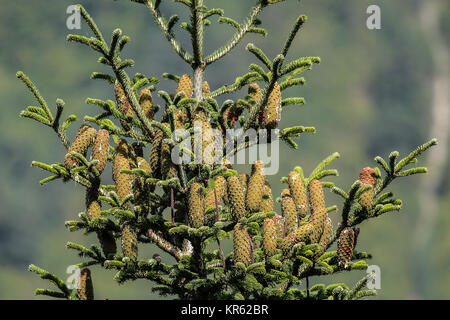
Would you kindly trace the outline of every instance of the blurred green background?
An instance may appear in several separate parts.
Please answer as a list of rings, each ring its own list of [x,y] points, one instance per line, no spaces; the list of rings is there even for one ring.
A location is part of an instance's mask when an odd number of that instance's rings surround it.
[[[405,202],[401,213],[389,214],[362,224],[357,246],[373,254],[370,263],[381,267],[381,289],[376,299],[450,299],[450,195],[448,149],[448,56],[450,33],[450,2],[445,0],[373,0],[320,0],[288,0],[267,10],[260,15],[269,37],[250,35],[228,56],[208,69],[205,75],[212,89],[234,81],[235,77],[245,73],[254,57],[244,49],[247,42],[253,42],[273,58],[278,53],[292,24],[299,14],[307,14],[309,19],[293,45],[288,60],[301,56],[319,55],[323,62],[305,74],[307,82],[303,88],[290,89],[289,94],[306,97],[307,105],[285,107],[280,127],[298,124],[317,127],[317,134],[301,136],[299,150],[293,150],[282,144],[280,175],[268,177],[276,194],[283,188],[278,179],[296,165],[302,165],[307,173],[323,158],[337,150],[342,157],[334,163],[341,176],[331,179],[346,190],[364,166],[375,165],[373,159],[377,154],[385,157],[394,149],[403,155],[432,137],[438,136],[441,143],[420,159],[420,164],[429,166],[430,174],[405,178],[395,182],[391,190]],[[96,107],[84,103],[85,97],[113,99],[113,89],[103,81],[90,80],[91,71],[107,71],[96,62],[98,54],[86,47],[65,41],[67,33],[91,35],[85,23],[80,30],[68,30],[66,8],[73,3],[65,0],[0,0],[0,93],[2,112],[0,120],[0,299],[35,299],[34,288],[48,286],[47,282],[27,271],[28,264],[33,263],[64,278],[67,266],[81,261],[75,253],[65,249],[65,242],[74,241],[87,245],[96,242],[96,237],[67,232],[63,221],[76,218],[84,204],[83,189],[76,185],[57,181],[41,187],[38,182],[46,174],[29,166],[32,160],[52,163],[64,159],[64,149],[55,134],[43,126],[18,116],[22,108],[38,103],[14,74],[22,69],[35,83],[54,111],[56,97],[66,101],[65,115],[76,113],[79,119],[69,133],[72,138],[84,115],[98,114]],[[159,77],[164,71],[180,75],[189,71],[164,38],[144,6],[126,1],[81,1],[109,40],[112,29],[119,27],[132,39],[122,55],[136,60],[136,67],[131,71]],[[119,285],[112,279],[114,272],[92,267],[96,299],[156,299],[149,283],[143,280]],[[208,6],[225,8],[225,15],[242,21],[255,1],[229,1],[205,0]],[[229,26],[215,24],[206,33],[206,52],[210,52],[231,38],[233,30]],[[368,30],[366,9],[372,3],[381,7],[381,30]],[[351,285],[364,276],[364,271],[340,274],[334,278],[313,279],[312,283],[346,282]],[[166,15],[186,11],[184,6],[165,0],[160,7]],[[174,82],[162,79],[157,88],[174,91]],[[185,31],[176,26],[176,34],[190,50]],[[342,206],[337,197],[327,191],[327,203]],[[154,248],[140,248],[140,256],[151,255]],[[332,220],[337,223],[336,213],[332,213]]]

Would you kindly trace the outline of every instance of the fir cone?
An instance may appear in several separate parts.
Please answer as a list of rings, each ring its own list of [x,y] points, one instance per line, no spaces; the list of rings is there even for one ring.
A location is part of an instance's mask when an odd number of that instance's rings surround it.
[[[277,81],[274,87],[268,98],[268,102],[263,112],[262,117],[262,125],[264,128],[273,129],[277,127],[279,122],[281,119],[282,102],[281,91]]]
[[[291,194],[296,206],[299,220],[303,219],[307,215],[308,211],[308,201],[305,187],[299,174],[295,171],[291,171],[288,176],[288,182]]]
[[[161,153],[161,148],[162,142],[164,135],[162,131],[160,130],[156,130],[152,143],[150,154],[149,163],[152,170],[153,176],[156,178],[160,178],[161,174],[161,165],[160,161]]]
[[[320,239],[322,235],[325,221],[328,216],[327,213],[327,209],[325,208],[319,208],[312,213],[310,220],[314,228],[311,237],[311,242],[313,243],[317,243]]]
[[[281,199],[281,204],[282,214],[286,222],[286,234],[288,234],[297,228],[297,225],[298,221],[296,207],[293,199],[292,198],[288,189],[284,189],[281,194],[282,200]]]
[[[222,176],[217,176],[215,179],[215,183],[217,196],[219,204],[219,205],[222,204],[228,203],[227,180]]]
[[[273,219],[265,219],[262,230],[263,246],[264,253],[268,256],[271,256],[275,254],[277,245],[277,234],[275,223]]]
[[[355,243],[355,233],[352,227],[346,227],[340,233],[337,245],[338,263],[339,267],[345,268],[350,261],[353,255],[353,251]]]
[[[176,129],[184,129],[186,124],[188,120],[188,118],[187,113],[180,109],[177,109],[174,114],[175,121],[175,125]]]
[[[309,190],[309,199],[311,211],[312,215],[317,209],[322,208],[326,208],[324,195],[323,188],[320,181],[318,180],[312,180],[309,184],[308,188]]]
[[[97,133],[94,144],[92,154],[92,160],[99,160],[99,164],[94,167],[99,171],[100,175],[106,167],[109,151],[109,132],[106,130],[102,129],[97,132]]]
[[[313,227],[311,223],[307,223],[299,227],[286,236],[280,246],[284,253],[289,252],[292,247],[296,244],[300,242],[308,242],[309,238],[313,231]]]
[[[184,91],[185,95],[185,97],[189,98],[191,97],[193,88],[192,87],[192,81],[190,76],[186,74],[185,74],[181,76],[176,91],[177,94],[182,91]]]
[[[153,120],[154,118],[155,113],[155,109],[153,105],[152,95],[150,90],[145,88],[140,91],[139,98],[139,103],[145,115],[149,120]]]
[[[235,263],[240,262],[247,266],[250,264],[251,258],[251,247],[250,238],[246,226],[239,223],[237,223],[234,228],[233,240],[234,258]]]
[[[118,82],[120,81],[116,80],[115,85],[115,96],[117,104],[118,110],[123,114],[132,117],[134,117],[134,111],[133,111],[124,91],[122,85]],[[120,122],[125,131],[129,131],[131,128],[131,124],[124,120],[120,120]]]
[[[130,170],[130,163],[129,159],[130,155],[130,148],[124,139],[122,139],[117,143],[113,160],[113,179],[116,185],[116,192],[120,200],[123,201],[128,195],[132,193],[132,188],[133,176],[120,172],[123,170]]]
[[[257,104],[261,97],[261,91],[260,86],[256,83],[254,83],[250,85],[248,89],[248,95],[254,100],[255,104],[256,102]],[[250,110],[251,112],[251,109]]]
[[[79,280],[78,284],[77,293],[79,300],[94,300],[94,293],[92,279],[90,270],[87,268],[83,268],[80,272]]]
[[[242,113],[243,112],[243,108],[237,104],[234,104],[226,110],[224,114],[224,118],[227,122],[227,124],[231,127],[238,121],[239,117]]]
[[[276,215],[271,219],[273,219],[275,226],[277,238],[284,238],[285,236],[285,220],[282,216]]]
[[[161,147],[161,160],[160,164],[161,168],[161,174],[163,179],[168,179],[175,178],[177,175],[177,170],[176,166],[172,160],[171,155],[171,147],[166,143],[162,142]],[[169,127],[169,123],[162,123],[166,126]]]
[[[207,81],[204,81],[202,84],[202,93],[203,97],[205,97],[210,94],[210,89],[209,85]]]
[[[262,193],[265,182],[264,163],[258,159],[252,167],[252,173],[249,180],[248,185],[246,201],[247,199],[247,207],[250,212],[257,212],[259,211],[263,193]]]
[[[270,185],[266,180],[263,189],[263,195],[260,206],[260,211],[266,213],[274,211],[274,205],[273,201],[272,192]]]
[[[241,186],[244,192],[244,196],[246,196],[247,192],[248,184],[249,177],[248,174],[243,174],[243,173],[238,175],[238,178],[241,184]]]
[[[149,191],[154,191],[154,186],[149,187],[145,182],[145,178],[141,177],[135,177],[133,189],[136,201],[140,205],[145,209],[148,209],[149,203]],[[152,173],[149,163],[140,155],[136,157],[136,167],[144,171],[149,174]]]
[[[79,129],[76,136],[75,140],[69,148],[67,154],[72,152],[76,152],[86,156],[87,151],[89,147],[93,145],[96,135],[97,131],[89,125],[83,124]],[[66,156],[64,160],[64,164],[67,170],[69,170],[77,166],[78,166],[78,160],[70,158]]]
[[[375,192],[374,189],[376,185],[376,172],[373,168],[367,167],[360,172],[360,180],[364,186],[369,185],[371,185],[373,188],[362,193],[360,196],[359,201],[360,204],[365,210],[369,211],[373,206],[373,201],[375,196]]]
[[[98,199],[99,195],[98,190],[99,185],[94,183],[91,187],[86,189],[85,201],[86,207],[86,213],[89,219],[99,218],[101,215],[101,204],[99,200]]]
[[[213,130],[208,116],[205,112],[198,109],[194,116],[194,125],[199,126],[199,122],[201,125],[201,151],[202,157],[201,162],[204,164],[210,165],[214,164],[215,151],[214,136]]]
[[[244,193],[241,184],[239,180],[236,176],[229,177],[227,182],[228,188],[228,197],[231,207],[231,211],[234,221],[237,222],[246,215],[245,205],[244,196],[243,198]]]
[[[188,217],[190,226],[194,228],[198,228],[203,225],[204,215],[204,201],[203,188],[201,184],[196,182],[192,184],[189,193],[189,197],[188,201],[189,207],[189,213]]]
[[[319,246],[317,250],[314,255],[316,259],[320,257],[326,250],[330,241],[331,241],[332,229],[332,225],[331,218],[327,217],[324,223],[323,233],[322,234],[318,243]]]
[[[137,236],[136,232],[132,226],[128,223],[125,223],[122,230],[122,238],[121,243],[123,256],[126,257],[130,258],[130,260],[135,261],[137,260],[138,252]]]

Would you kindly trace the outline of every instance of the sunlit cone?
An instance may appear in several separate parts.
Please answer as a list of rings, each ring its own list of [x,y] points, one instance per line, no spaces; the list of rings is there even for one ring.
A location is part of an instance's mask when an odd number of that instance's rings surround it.
[[[377,185],[376,184],[376,172],[373,168],[367,167],[360,172],[360,180],[363,184],[364,185],[369,185],[373,187],[372,189],[366,191],[361,194],[359,200],[360,205],[367,211],[373,208],[373,200],[375,196],[375,192],[373,188]]]
[[[311,213],[314,213],[317,209],[322,208],[326,208],[324,195],[323,188],[320,181],[318,180],[312,180],[309,184],[308,188],[309,192],[309,204],[310,202]]]
[[[204,217],[204,201],[203,188],[200,183],[192,183],[189,193],[189,197],[188,201],[189,205],[189,213],[188,215],[189,223],[192,227],[197,228],[201,227],[203,225]]]
[[[250,264],[251,258],[251,247],[250,238],[246,226],[239,223],[234,226],[233,240],[234,258],[235,263],[240,262],[247,266]]]
[[[125,173],[121,173],[122,170],[130,170],[130,148],[125,140],[121,139],[117,144],[115,150],[113,161],[113,179],[116,185],[116,192],[120,200],[123,201],[128,195],[132,193],[132,188],[133,176]]]
[[[260,206],[260,211],[266,213],[274,211],[274,206],[272,192],[270,185],[266,180],[263,189],[263,194]]]
[[[269,129],[273,129],[277,127],[279,122],[281,119],[282,102],[281,91],[277,81],[274,87],[268,98],[268,102],[263,112],[262,119],[262,126]]]
[[[69,148],[67,154],[72,152],[76,152],[86,156],[87,150],[94,142],[97,132],[95,129],[88,125],[84,124],[79,129],[76,136],[75,140]],[[77,166],[79,161],[66,156],[64,160],[65,167],[69,170]]]
[[[204,98],[205,96],[210,94],[210,89],[209,85],[207,81],[204,81],[202,84],[202,94]]]
[[[202,146],[201,150],[202,158],[201,160],[203,164],[211,165],[214,163],[215,149],[214,138],[214,134],[213,129],[210,122],[209,117],[205,112],[198,109],[194,116],[194,125],[197,127],[201,127],[201,146]]]
[[[191,97],[192,93],[192,81],[190,76],[186,74],[185,74],[180,77],[180,78],[177,89],[176,88],[176,93],[178,93],[182,91],[184,91],[186,97]]]
[[[284,239],[280,246],[284,253],[289,252],[293,245],[294,245],[300,242],[305,242],[305,243],[309,242],[309,239],[313,231],[313,227],[311,223],[307,223],[299,227],[287,235]]]
[[[288,189],[284,189],[281,194],[282,199],[281,200],[281,204],[282,214],[286,222],[286,234],[290,234],[289,233],[297,228],[298,222],[296,207],[293,199],[292,198]]]
[[[303,219],[308,213],[308,202],[306,190],[300,175],[295,171],[291,171],[288,176],[288,182],[291,194],[296,206],[299,219]]]
[[[80,273],[78,281],[77,296],[78,296],[79,300],[94,300],[94,292],[90,269],[86,268],[83,268],[80,272]]]
[[[227,179],[228,191],[228,199],[230,203],[231,207],[231,212],[234,220],[236,223],[240,219],[245,216],[246,212],[245,205],[245,198],[243,197],[244,193],[241,184],[239,180],[236,176],[232,176]]]
[[[318,243],[319,247],[315,253],[315,258],[319,258],[326,250],[331,240],[332,232],[332,225],[331,218],[327,217],[324,223],[323,233],[322,234]]]
[[[121,240],[122,252],[124,256],[130,258],[130,260],[135,261],[137,260],[138,252],[137,236],[136,232],[132,226],[128,223],[125,223],[122,230],[122,236]]]
[[[349,227],[345,227],[340,233],[337,245],[338,265],[345,268],[350,261],[353,255],[353,251],[355,243],[355,234],[353,228]]]
[[[263,193],[263,188],[265,183],[265,179],[264,166],[263,161],[257,160],[252,167],[252,173],[249,179],[246,200],[247,198],[247,208],[252,212],[258,212],[260,207],[261,202]]]
[[[153,101],[151,92],[149,89],[145,88],[140,91],[139,98],[139,103],[145,115],[149,120],[153,120],[154,118],[155,113],[155,109],[153,105]]]
[[[311,241],[312,243],[316,243],[320,240],[323,230],[325,221],[327,217],[327,209],[325,208],[319,208],[312,213],[310,220],[314,227],[313,232],[311,236]]]
[[[134,117],[134,111],[133,111],[124,91],[122,85],[118,82],[120,81],[116,80],[115,85],[115,96],[117,104],[117,106],[120,112],[125,115],[132,117]],[[127,131],[131,130],[131,125],[126,121],[125,120],[121,120],[120,122],[123,128]]]
[[[156,130],[154,137],[152,141],[152,145],[150,150],[150,154],[149,163],[152,170],[153,175],[155,178],[159,178],[161,174],[161,165],[160,161],[161,153],[161,148],[162,142],[164,135],[162,131],[160,130]]]
[[[177,109],[174,113],[175,125],[176,129],[184,129],[186,123],[188,119],[187,113],[180,109]]]
[[[171,147],[166,143],[162,142],[161,147],[161,174],[163,179],[168,179],[175,178],[177,175],[177,170],[176,166],[172,160],[171,155]],[[163,124],[168,127],[169,125],[170,124],[164,123]]]
[[[269,218],[264,221],[262,230],[263,246],[264,253],[269,256],[272,256],[276,251],[277,243],[277,239],[276,228],[274,220]]]
[[[94,167],[100,172],[98,173],[102,173],[106,166],[109,152],[109,132],[106,130],[102,129],[97,132],[97,133],[93,147],[92,156],[92,160],[99,160],[99,164]]]
[[[249,177],[248,174],[246,174],[242,173],[238,175],[238,178],[241,184],[242,188],[244,192],[244,196],[246,196],[247,192],[248,184]]]
[[[273,219],[275,227],[277,237],[280,238],[284,238],[285,236],[285,220],[282,216],[276,215],[271,219]]]
[[[205,211],[208,211],[209,209],[216,208],[215,193],[215,189],[213,188],[209,188],[207,191],[205,198]]]
[[[223,176],[217,176],[215,179],[215,183],[217,196],[219,204],[229,203],[228,202],[227,182]]]
[[[248,95],[254,100],[255,104],[256,102],[257,104],[261,97],[261,90],[260,86],[256,83],[254,83],[250,85],[248,89]],[[251,112],[251,107],[250,110]]]

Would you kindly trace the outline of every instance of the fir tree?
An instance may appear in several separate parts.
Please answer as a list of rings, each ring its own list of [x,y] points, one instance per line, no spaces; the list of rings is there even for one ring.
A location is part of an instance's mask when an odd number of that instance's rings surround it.
[[[273,129],[278,127],[284,106],[304,104],[304,99],[299,97],[283,97],[283,90],[304,84],[302,74],[320,62],[319,57],[300,57],[288,62],[286,58],[292,43],[307,19],[303,14],[296,19],[279,54],[272,59],[252,43],[245,48],[258,60],[249,66],[249,72],[237,77],[234,83],[211,90],[204,76],[205,69],[225,56],[249,33],[266,34],[258,17],[259,13],[284,0],[258,0],[242,24],[226,16],[221,8],[207,8],[205,0],[174,0],[189,11],[191,20],[180,24],[192,40],[192,53],[182,47],[172,31],[179,22],[179,16],[164,17],[158,0],[131,0],[148,9],[175,52],[192,68],[192,75],[161,75],[178,83],[176,92],[157,91],[157,95],[165,102],[163,107],[154,103],[152,98],[160,79],[139,73],[131,76],[127,71],[135,62],[120,55],[130,38],[119,29],[114,30],[109,44],[86,9],[78,5],[82,17],[92,31],[92,37],[70,34],[66,40],[88,46],[100,55],[98,62],[111,68],[111,74],[93,72],[90,78],[105,80],[115,95],[116,101],[87,98],[85,103],[98,106],[101,111],[96,117],[85,116],[74,141],[69,141],[65,132],[78,118],[75,114],[63,119],[64,102],[58,98],[54,114],[31,80],[21,71],[16,74],[33,93],[40,106],[29,106],[19,115],[38,121],[55,131],[67,151],[57,162],[50,164],[33,161],[32,165],[50,173],[40,184],[44,185],[54,180],[73,181],[86,190],[85,211],[79,214],[79,219],[65,222],[69,230],[97,234],[100,244],[89,247],[69,242],[65,246],[78,252],[83,259],[77,266],[81,269],[78,288],[70,289],[59,277],[31,264],[29,269],[55,284],[58,290],[37,289],[36,294],[69,299],[94,299],[95,277],[88,268],[93,266],[117,270],[113,280],[120,282],[142,279],[151,280],[152,290],[164,295],[174,295],[182,299],[355,299],[375,295],[377,291],[364,289],[369,277],[365,277],[352,288],[340,283],[327,286],[320,284],[309,286],[310,276],[332,276],[339,272],[367,269],[371,255],[357,246],[358,225],[364,221],[402,208],[402,201],[385,189],[396,179],[428,171],[425,167],[408,166],[417,163],[418,156],[438,142],[434,139],[420,146],[401,160],[395,150],[386,159],[375,157],[378,167],[354,170],[359,178],[346,191],[325,178],[339,175],[337,170],[327,168],[340,154],[334,153],[322,161],[308,176],[300,166],[288,169],[282,180],[287,186],[276,200],[281,203],[282,212],[274,211],[273,191],[265,178],[264,164],[260,161],[253,163],[252,173],[237,173],[227,159],[252,144],[247,140],[227,141],[226,130],[239,126],[243,129]],[[218,22],[227,24],[237,30],[227,43],[209,55],[204,55],[203,34],[214,16],[218,16]],[[271,132],[270,140],[279,139],[297,149],[296,139],[303,133],[316,132],[314,127],[296,126]],[[218,129],[227,143],[233,143],[232,152],[215,162],[213,131]],[[171,160],[176,146],[180,146],[181,155],[201,152],[202,162],[175,163]],[[173,260],[164,260],[157,254],[151,258],[139,255],[139,247],[153,245],[172,256]],[[201,128],[201,145],[194,153],[183,145],[185,141],[195,140],[196,128]],[[328,203],[322,188],[327,188],[342,197],[342,205]],[[237,101],[218,99],[227,94],[247,89]],[[333,227],[328,213],[339,209],[341,222]],[[222,245],[223,238],[233,238],[233,250],[225,254]],[[111,162],[114,185],[103,184],[101,179],[112,172],[105,169]],[[184,129],[188,136],[180,137],[173,134],[178,129]],[[161,119],[154,119],[159,108],[163,110]],[[299,289],[302,282],[308,283],[306,289]]]

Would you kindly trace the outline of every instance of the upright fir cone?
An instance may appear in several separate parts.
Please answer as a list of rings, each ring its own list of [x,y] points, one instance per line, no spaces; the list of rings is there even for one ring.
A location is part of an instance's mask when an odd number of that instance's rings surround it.
[[[319,246],[314,256],[316,259],[320,257],[326,250],[331,240],[332,230],[332,225],[331,218],[327,217],[324,223],[323,233],[322,234],[318,243]]]
[[[274,211],[274,206],[272,192],[269,182],[266,179],[263,189],[263,194],[260,206],[260,211],[266,213]]]
[[[225,112],[224,114],[224,118],[229,126],[231,127],[235,126],[234,125],[238,120],[243,111],[243,108],[237,104],[234,104],[228,108]]]
[[[285,236],[285,220],[282,216],[276,215],[271,219],[273,219],[276,231],[276,234],[278,238],[284,238]]]
[[[210,94],[210,89],[209,85],[207,81],[204,81],[202,84],[202,93],[203,97],[205,97]]]
[[[80,272],[78,282],[77,295],[79,300],[94,300],[94,293],[92,279],[90,270],[87,268],[83,268]]]
[[[101,174],[105,168],[107,164],[107,162],[109,151],[109,133],[107,130],[101,129],[102,130],[98,130],[95,140],[92,153],[92,160],[99,160],[99,164],[94,167],[99,171],[100,175]]]
[[[194,125],[201,128],[201,153],[202,157],[201,162],[204,164],[210,165],[214,164],[215,149],[213,128],[212,128],[209,117],[206,112],[199,108],[194,111],[195,112],[194,117]]]
[[[324,227],[325,222],[328,216],[327,213],[327,209],[323,207],[318,209],[313,212],[310,218],[310,220],[314,228],[311,237],[311,242],[313,243],[317,243],[320,239],[322,235]]]
[[[318,180],[312,180],[309,184],[308,188],[309,192],[309,201],[312,215],[317,209],[323,208],[326,208],[325,200],[324,195],[323,188],[321,182]]]
[[[251,258],[251,248],[250,237],[247,230],[247,226],[237,223],[234,228],[233,239],[234,259],[235,263],[241,262],[247,266],[250,264]]]
[[[133,111],[124,91],[122,86],[117,79],[115,82],[115,96],[118,108],[121,113],[128,116],[133,117],[134,117],[134,111]],[[131,124],[124,120],[120,120],[120,122],[125,131],[129,131],[131,128]]]
[[[264,220],[262,231],[263,244],[263,248],[264,252],[267,256],[271,256],[275,254],[277,246],[277,235],[276,226],[274,220],[270,218]]]
[[[150,150],[150,154],[149,163],[152,170],[153,175],[156,179],[161,177],[161,165],[160,161],[161,153],[161,147],[164,134],[161,130],[157,129],[155,133],[154,137],[152,141],[152,145]]]
[[[121,173],[122,170],[130,170],[130,148],[125,140],[122,139],[118,141],[116,146],[113,161],[113,179],[116,185],[116,192],[120,200],[123,201],[128,195],[132,193],[132,186],[133,178],[130,174]]]
[[[185,97],[190,98],[192,95],[192,91],[193,89],[192,84],[192,80],[190,76],[186,74],[185,74],[181,76],[176,91],[177,94],[182,91],[184,91],[185,95]]]
[[[189,205],[188,217],[190,226],[194,228],[198,228],[203,226],[204,218],[204,201],[203,188],[201,184],[196,182],[192,184],[189,193],[188,205]]]
[[[265,179],[264,165],[262,161],[258,160],[252,165],[252,173],[249,180],[248,185],[246,200],[247,200],[247,207],[250,212],[258,212],[259,210],[262,198]]]
[[[293,199],[292,198],[288,189],[284,189],[281,194],[281,199],[282,197],[281,204],[282,214],[286,222],[286,234],[288,234],[297,228],[297,223],[298,223],[296,207]]]
[[[77,133],[76,137],[74,141],[69,148],[64,160],[64,164],[67,170],[69,170],[79,165],[79,161],[66,156],[72,152],[76,152],[86,156],[87,150],[94,142],[97,132],[94,128],[84,123],[79,129]]]
[[[228,202],[227,181],[226,181],[225,177],[221,176],[217,176],[215,179],[215,183],[217,196],[219,203],[220,204],[224,203],[222,204],[228,203]]]
[[[139,103],[145,115],[149,120],[153,120],[154,119],[155,111],[156,111],[153,105],[153,101],[151,92],[149,89],[145,88],[140,91],[139,98]]]
[[[291,194],[296,206],[299,220],[302,220],[307,215],[308,211],[308,200],[306,190],[301,178],[299,174],[295,171],[291,171],[288,176],[288,182]]]
[[[294,245],[300,242],[308,242],[311,235],[313,231],[313,227],[311,223],[307,223],[299,227],[286,236],[280,246],[280,247],[283,251],[285,253],[289,252],[293,245]]]
[[[171,155],[171,147],[166,143],[162,142],[161,147],[161,158],[160,162],[161,174],[163,179],[168,179],[175,178],[177,175],[177,170],[176,166],[172,160]],[[169,127],[169,123],[162,123],[167,127]]]
[[[186,124],[188,120],[188,117],[185,111],[181,109],[177,109],[174,113],[175,125],[176,129],[184,129]]]
[[[362,193],[359,199],[360,204],[365,210],[369,211],[373,206],[373,201],[375,196],[375,192],[374,189],[376,185],[376,172],[373,168],[367,167],[365,167],[360,173],[360,180],[363,184],[364,185],[369,185],[373,188]]]
[[[248,174],[246,174],[242,173],[238,175],[238,178],[241,184],[241,186],[244,192],[243,195],[246,196],[248,187],[248,182],[249,178]]]
[[[237,222],[246,215],[245,201],[243,196],[244,192],[242,188],[241,184],[239,180],[236,176],[232,176],[227,179],[228,191],[228,199],[230,203],[231,207],[231,211],[234,221]]]
[[[133,261],[137,261],[138,252],[137,235],[135,230],[129,223],[125,223],[122,229],[122,236],[121,240],[122,252],[124,256],[129,258]]]
[[[215,188],[208,188],[204,199],[204,201],[205,223],[209,225],[215,222],[216,211],[216,202],[215,200],[216,196],[215,192]],[[218,206],[220,204],[218,203],[217,203]],[[219,199],[217,199],[218,201],[219,202]]]
[[[248,94],[252,99],[257,104],[261,97],[261,90],[260,86],[256,83],[254,83],[250,85],[248,89]],[[251,111],[252,108],[251,107],[249,111]]]
[[[352,257],[355,244],[355,234],[354,229],[350,227],[346,227],[340,233],[337,245],[338,262],[338,266],[344,268],[347,266],[348,262],[350,262]]]
[[[148,208],[149,204],[149,195],[148,191],[154,191],[154,186],[148,186],[145,182],[145,178],[141,177],[135,177],[134,182],[134,186],[133,188],[135,196],[136,202],[143,207]],[[142,170],[148,174],[152,174],[152,170],[148,162],[139,154],[136,158],[136,164],[137,168]]]
[[[268,102],[261,116],[262,124],[263,128],[273,129],[277,127],[279,122],[281,119],[282,104],[281,91],[277,81],[274,87],[268,98]]]

